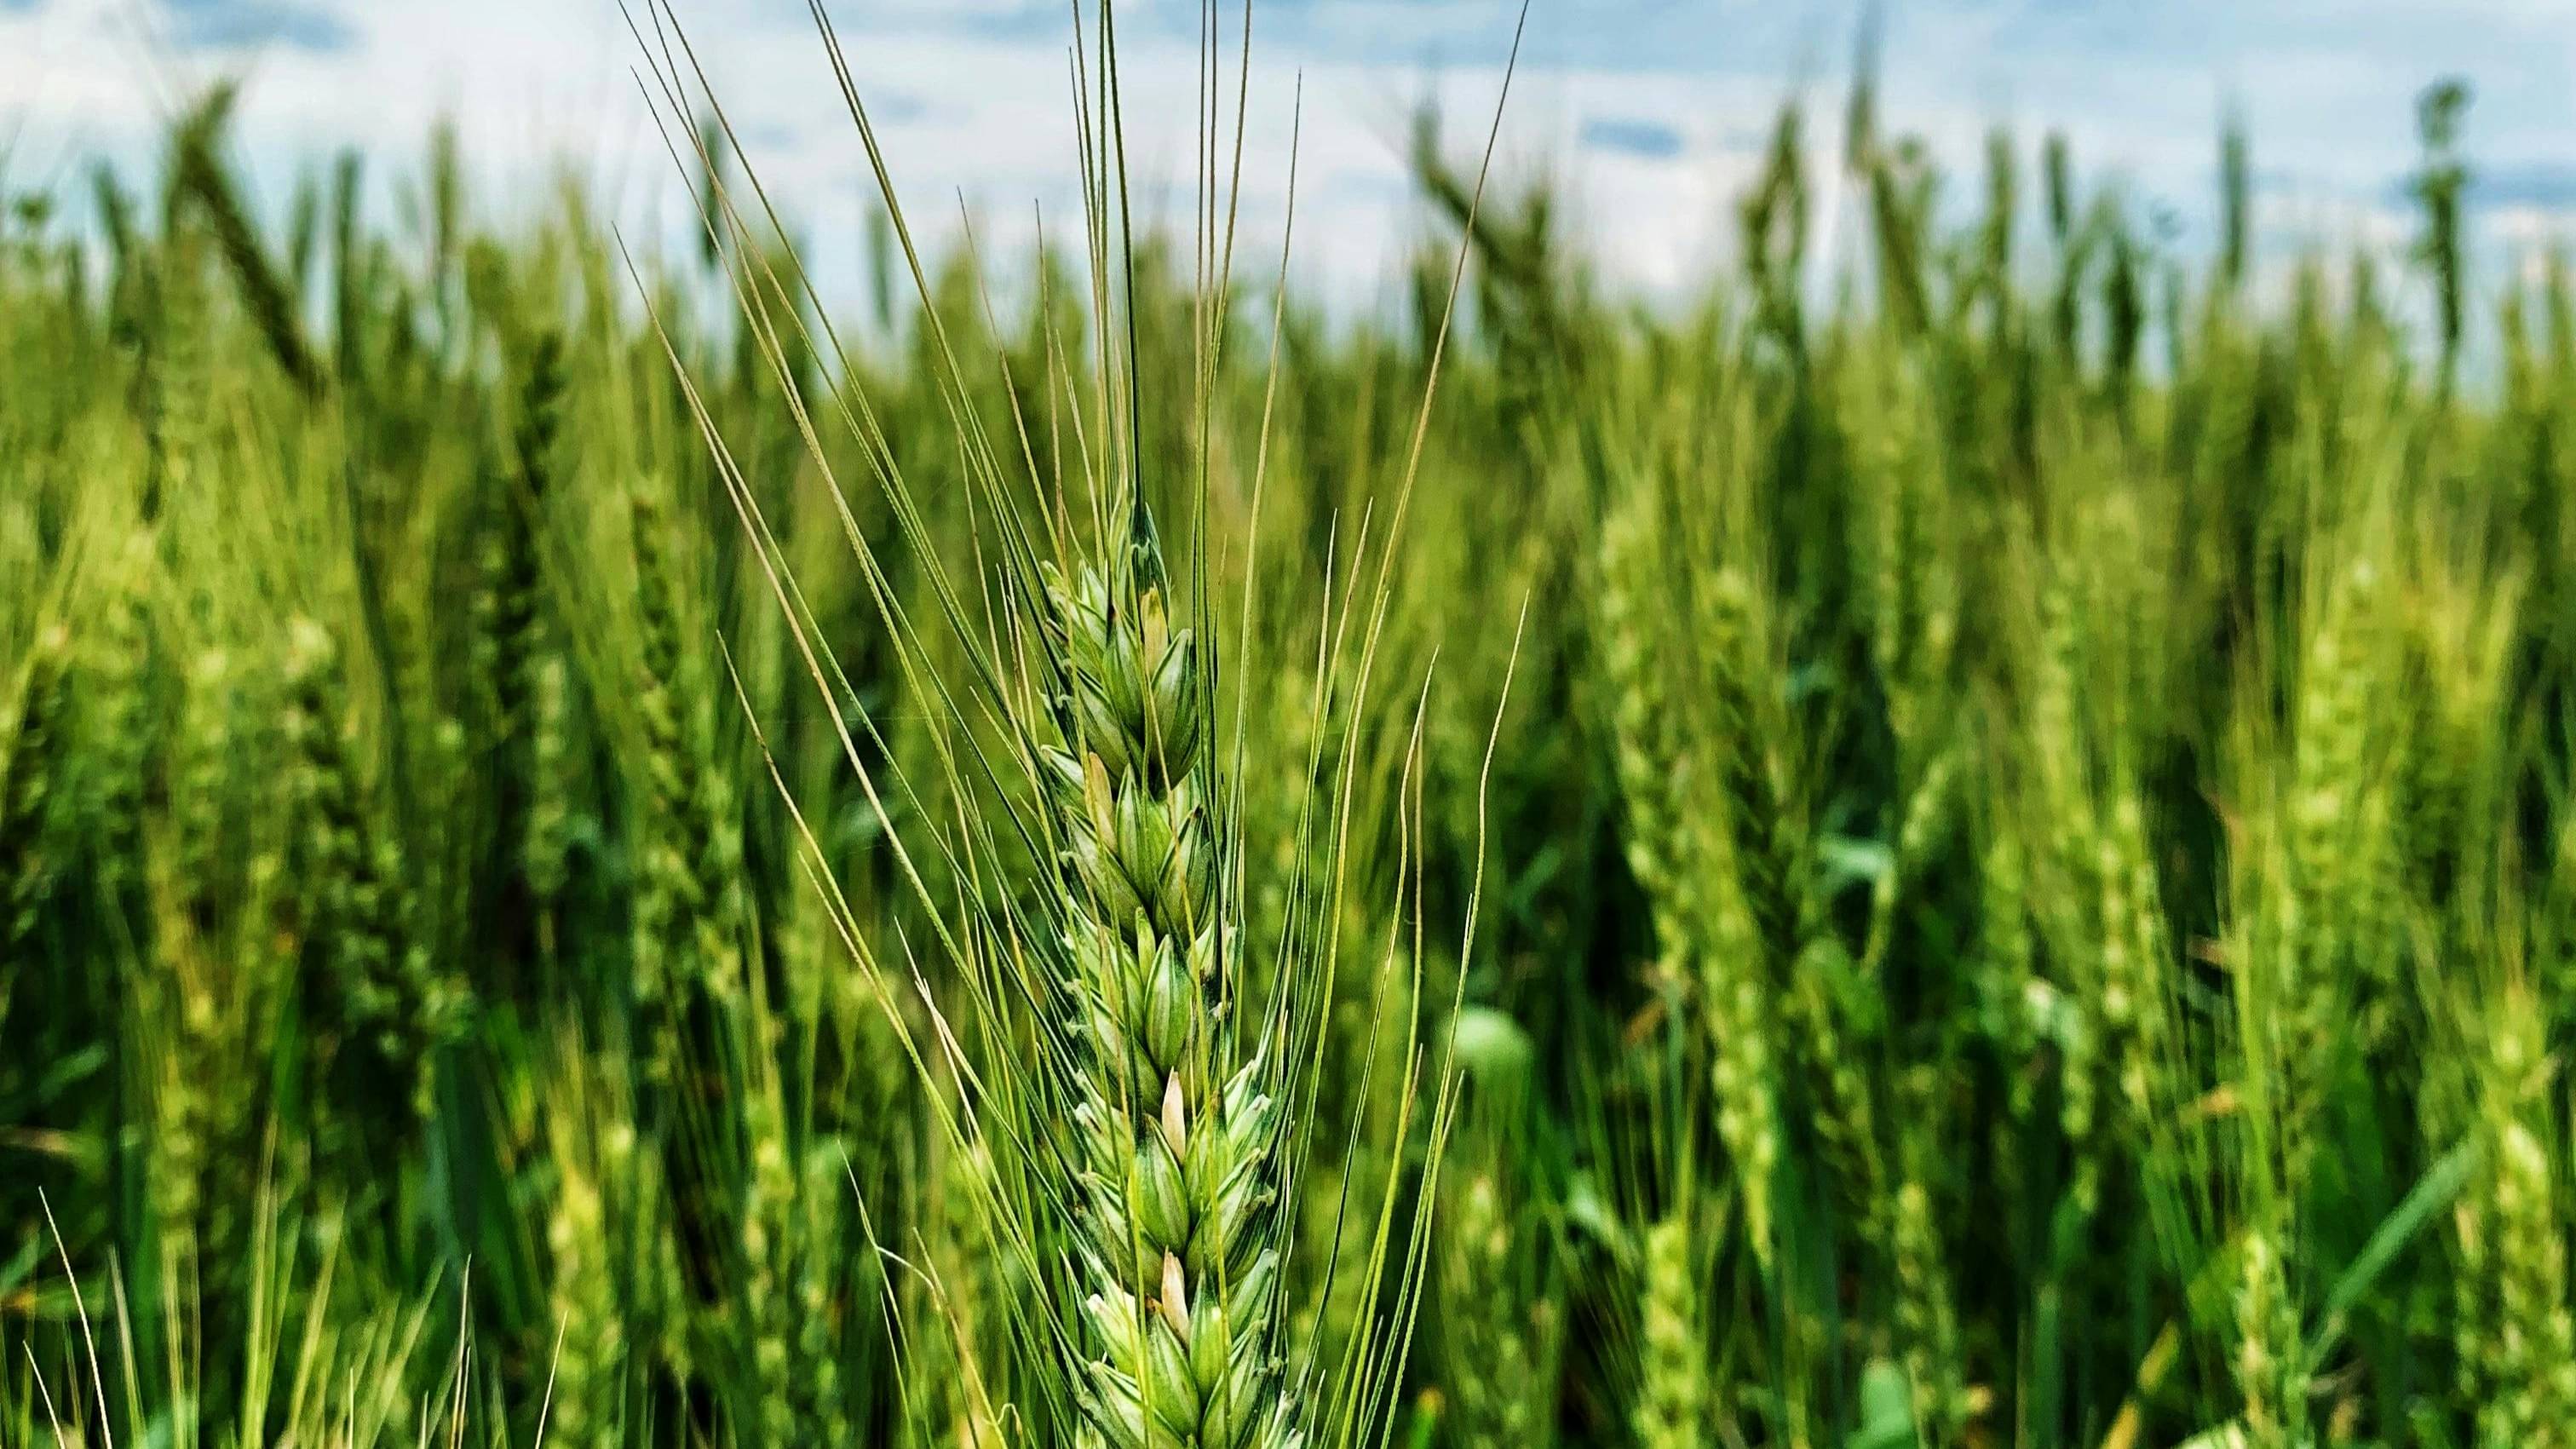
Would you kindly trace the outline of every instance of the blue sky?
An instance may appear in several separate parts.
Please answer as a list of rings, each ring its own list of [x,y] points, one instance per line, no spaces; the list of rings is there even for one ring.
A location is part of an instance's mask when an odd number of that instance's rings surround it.
[[[2176,216],[2185,247],[2206,242],[2220,116],[2237,105],[2254,136],[2262,234],[2277,259],[2303,243],[2394,246],[2411,225],[2400,186],[2414,155],[2412,98],[2430,80],[2457,73],[2475,85],[2468,146],[2485,177],[2474,203],[2499,255],[2565,233],[2576,214],[2576,0],[1888,0],[1884,7],[1884,116],[1964,166],[2001,121],[2033,151],[2044,128],[2065,130],[2086,172]],[[432,117],[452,113],[496,195],[539,197],[554,166],[568,160],[629,216],[672,224],[680,188],[634,87],[635,48],[612,0],[0,0],[0,130],[13,186],[64,178],[87,156],[142,158],[176,97],[221,74],[245,81],[239,144],[264,193],[282,196],[294,169],[348,141],[415,157]],[[1761,134],[1782,98],[1807,95],[1818,142],[1830,146],[1861,6],[1749,0],[1536,0],[1504,136],[1511,165],[1549,170],[1573,192],[1580,228],[1609,273],[1646,291],[1683,285],[1726,256],[1728,203],[1756,164]],[[1297,268],[1345,295],[1390,286],[1391,260],[1423,224],[1401,178],[1404,116],[1425,97],[1445,106],[1458,141],[1483,134],[1511,37],[1517,0],[1256,0],[1244,215],[1255,236],[1274,236],[1284,209],[1292,105],[1303,82]],[[1001,245],[1072,209],[1066,0],[836,0],[830,7],[861,85],[879,113],[908,207],[930,231],[953,231],[961,211]],[[822,248],[857,224],[865,167],[800,0],[677,0],[677,8],[769,180]],[[1133,160],[1145,178],[1186,197],[1198,8],[1171,0],[1130,0],[1122,9]]]

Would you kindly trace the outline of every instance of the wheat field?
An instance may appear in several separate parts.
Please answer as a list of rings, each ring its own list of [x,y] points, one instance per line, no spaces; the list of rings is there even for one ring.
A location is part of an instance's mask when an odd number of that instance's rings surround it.
[[[2555,256],[2481,269],[2463,90],[2426,92],[2410,254],[2255,254],[2248,136],[2218,126],[2220,245],[2185,253],[2056,137],[1995,134],[1983,168],[1945,176],[1860,83],[1838,155],[1784,108],[1727,262],[1679,301],[1639,304],[1596,276],[1556,195],[1425,120],[1410,158],[1423,218],[1407,307],[1339,320],[1230,211],[1217,124],[1194,219],[1130,228],[1108,5],[1069,25],[1086,216],[1025,255],[927,250],[894,211],[868,237],[875,305],[826,308],[695,70],[666,48],[645,69],[704,246],[640,260],[577,186],[532,214],[474,194],[454,141],[316,166],[274,214],[246,201],[223,88],[178,118],[161,167],[15,198],[0,238],[0,1446],[825,1445],[1199,1449],[1582,1445],[1812,1449],[2542,1449],[2576,1444],[2569,1047],[2576,1017],[2576,286]],[[1814,255],[1809,219],[1830,187],[1862,215],[1854,260]],[[423,199],[417,218],[374,226],[359,198],[387,170]]]

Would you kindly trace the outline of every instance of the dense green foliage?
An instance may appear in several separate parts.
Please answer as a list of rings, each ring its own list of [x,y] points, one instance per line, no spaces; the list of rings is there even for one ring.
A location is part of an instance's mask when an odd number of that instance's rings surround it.
[[[1212,251],[1142,241],[1099,293],[1113,238],[1027,261],[1035,305],[997,314],[962,255],[929,274],[919,308],[819,324],[766,226],[716,226],[702,264],[636,275],[577,193],[519,232],[478,225],[451,145],[434,145],[403,231],[362,225],[357,157],[309,183],[274,236],[236,196],[220,93],[181,120],[148,198],[97,175],[95,246],[31,201],[0,245],[0,1443],[850,1443],[1176,1443],[1175,1392],[1211,1444],[1358,1442],[1378,1420],[1427,1445],[2553,1446],[2576,1437],[2567,1048],[2576,1031],[2576,308],[2566,279],[2464,275],[2457,94],[2426,101],[2421,327],[2390,310],[2401,278],[2317,259],[2258,286],[2240,137],[2223,145],[2225,247],[2192,267],[2050,144],[2033,207],[1999,135],[1975,217],[1956,222],[1919,147],[1861,130],[1846,157],[1808,155],[1792,112],[1741,215],[1741,261],[1683,306],[1621,306],[1564,250],[1548,194],[1484,194],[1426,128],[1414,159],[1430,222],[1411,319],[1331,327],[1306,298],[1210,285]],[[1866,259],[1845,279],[1807,252],[1812,196],[1831,185],[1865,200]]]

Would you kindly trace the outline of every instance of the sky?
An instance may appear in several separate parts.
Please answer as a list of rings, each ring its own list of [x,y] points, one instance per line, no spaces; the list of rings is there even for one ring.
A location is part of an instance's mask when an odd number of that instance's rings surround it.
[[[1987,131],[2009,125],[2030,159],[2047,129],[2064,131],[2085,175],[2166,216],[2181,248],[2210,245],[2221,120],[2240,111],[2253,140],[2259,247],[2278,261],[2306,245],[2395,247],[2413,228],[2403,182],[2417,158],[2413,98],[2431,81],[2459,75],[2475,88],[2465,135],[2478,178],[2470,203],[2488,247],[2517,255],[2576,228],[2576,0],[1883,0],[1881,116],[1953,165],[1952,195],[1968,198]],[[454,118],[487,207],[538,207],[569,165],[643,238],[679,238],[687,191],[638,88],[641,48],[613,0],[0,0],[0,188],[68,187],[93,158],[148,164],[166,119],[199,85],[232,76],[244,86],[234,144],[265,205],[280,206],[296,172],[353,143],[369,150],[378,176],[415,167],[434,118]],[[1729,217],[1781,102],[1803,96],[1820,156],[1833,154],[1862,0],[1533,0],[1501,134],[1507,173],[1552,175],[1572,199],[1576,232],[1611,282],[1647,293],[1684,289],[1729,255]],[[1254,0],[1241,203],[1245,254],[1275,257],[1295,159],[1295,272],[1343,299],[1391,299],[1403,254],[1427,226],[1403,171],[1407,117],[1426,100],[1443,109],[1450,146],[1471,157],[1494,114],[1519,0]],[[917,229],[1004,246],[1075,221],[1069,0],[830,0],[827,6]],[[764,183],[781,199],[827,278],[835,255],[852,259],[874,183],[803,0],[674,0],[674,8]],[[1177,0],[1128,0],[1119,7],[1131,174],[1178,217],[1191,196],[1200,10]],[[1240,56],[1240,3],[1225,0],[1227,80]]]

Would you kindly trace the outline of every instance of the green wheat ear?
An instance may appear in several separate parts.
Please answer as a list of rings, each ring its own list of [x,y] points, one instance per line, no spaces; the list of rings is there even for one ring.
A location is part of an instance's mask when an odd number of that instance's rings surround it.
[[[66,713],[71,644],[68,628],[55,624],[36,641],[12,700],[9,737],[0,741],[0,962],[14,969],[32,941],[39,911],[57,876],[49,828],[60,742],[56,735]],[[5,984],[0,984],[0,1009],[6,1006]]]
[[[296,836],[290,848],[293,867],[304,877],[304,981],[327,1028],[344,1034],[351,1067],[374,1074],[406,1109],[406,1126],[415,1124],[431,1113],[431,1079],[440,1049],[463,1035],[466,1004],[462,991],[431,953],[416,928],[416,904],[398,835],[385,828],[353,750],[361,738],[336,640],[317,620],[291,620],[283,663],[287,698],[284,728],[291,759]]]
[[[244,304],[282,371],[308,398],[319,397],[326,378],[303,333],[292,278],[282,272],[264,250],[249,212],[218,149],[233,107],[234,91],[228,83],[209,94],[180,126],[175,143],[173,189],[198,208],[241,292]]]
[[[1265,1057],[1239,1051],[1229,1012],[1235,944],[1234,843],[1219,813],[1195,633],[1169,619],[1161,560],[1148,528],[1135,541],[1071,579],[1046,569],[1047,620],[1062,676],[1051,741],[1040,750],[1061,841],[1061,928],[1079,1048],[1064,1086],[1071,1100],[1069,1153],[1083,1198],[1073,1231],[1088,1332],[1079,1397],[1088,1431],[1101,1445],[1284,1449],[1301,1441],[1280,1382],[1282,1216],[1279,1120]]]
[[[1687,1218],[1676,1216],[1654,1223],[1644,1234],[1642,1291],[1640,1296],[1641,1380],[1631,1428],[1641,1449],[1690,1449],[1707,1443],[1710,1392],[1704,1355],[1704,1264],[1694,1249],[1694,1234]]]

